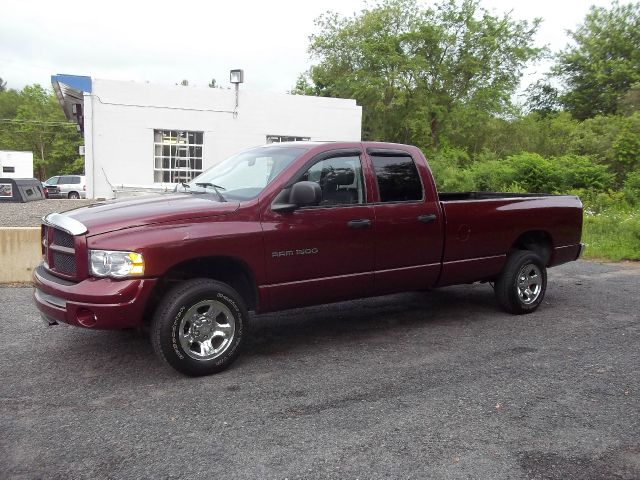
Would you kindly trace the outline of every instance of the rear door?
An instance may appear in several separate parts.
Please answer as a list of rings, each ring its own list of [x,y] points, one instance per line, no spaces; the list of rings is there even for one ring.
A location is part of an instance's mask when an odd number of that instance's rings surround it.
[[[59,179],[58,184],[59,190],[60,188],[60,193],[67,194],[73,188],[72,183],[72,176],[61,176]]]
[[[271,309],[280,309],[336,301],[372,294],[374,251],[373,224],[374,215],[373,207],[367,203],[366,188],[362,168],[361,150],[346,150],[324,152],[312,159],[292,181],[313,181],[320,185],[322,192],[322,200],[319,206],[304,207],[288,213],[273,212],[269,205],[263,207],[262,222],[264,237],[268,285],[261,287],[266,291]]]
[[[436,282],[440,272],[443,241],[441,212],[436,193],[426,162],[416,151],[377,148],[367,149],[369,160],[375,180],[376,197],[374,205],[375,225],[375,289],[378,294],[427,288]]]

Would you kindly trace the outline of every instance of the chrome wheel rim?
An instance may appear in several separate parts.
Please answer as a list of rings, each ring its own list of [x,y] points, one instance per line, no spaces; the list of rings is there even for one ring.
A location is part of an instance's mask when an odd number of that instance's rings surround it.
[[[517,291],[521,302],[525,305],[533,304],[539,297],[542,291],[542,273],[539,267],[531,263],[523,266],[520,270],[517,277]]]
[[[221,302],[214,300],[204,300],[192,306],[183,317],[179,326],[178,336],[181,347],[188,356],[196,360],[210,360],[220,356],[228,349],[232,342],[235,331],[235,318],[229,309]]]

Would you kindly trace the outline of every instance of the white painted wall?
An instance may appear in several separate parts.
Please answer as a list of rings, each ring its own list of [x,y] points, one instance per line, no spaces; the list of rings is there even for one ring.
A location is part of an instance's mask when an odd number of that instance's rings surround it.
[[[0,151],[0,178],[33,178],[33,153],[24,151]],[[4,171],[12,168],[16,171],[14,172]]]
[[[354,100],[313,97],[246,91],[240,86],[237,115],[233,115],[235,104],[235,90],[177,86],[161,86],[139,83],[93,79],[93,93],[85,95],[84,107],[85,123],[85,155],[87,182],[87,196],[96,198],[113,196],[104,174],[112,184],[153,185],[154,148],[153,135],[155,129],[204,131],[203,170],[245,148],[265,144],[267,135],[278,135],[308,137],[312,140],[361,140],[361,110]]]

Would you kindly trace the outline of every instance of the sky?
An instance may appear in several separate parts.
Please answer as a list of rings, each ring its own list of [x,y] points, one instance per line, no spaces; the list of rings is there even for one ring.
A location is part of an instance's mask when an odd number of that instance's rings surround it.
[[[229,69],[244,68],[246,89],[285,93],[293,87],[298,76],[313,64],[307,52],[309,35],[317,31],[313,20],[328,9],[350,17],[366,5],[365,0],[324,0],[313,2],[298,0],[245,1],[185,0],[180,1],[64,0],[58,2],[27,0],[3,0],[0,9],[0,76],[12,89],[35,83],[50,86],[50,75],[60,73],[86,75],[96,78],[146,82],[172,85],[186,78],[190,85],[205,86],[214,78],[223,87],[229,86]],[[590,5],[609,6],[612,1],[596,0],[482,0],[480,5],[497,15],[510,11],[513,18],[531,20],[536,17],[544,19],[536,39],[539,46],[547,45],[553,52],[563,48],[569,40],[565,30],[573,29],[583,21]],[[527,69],[522,79],[521,89],[542,76],[551,64],[544,62]],[[433,0],[424,0],[425,5],[433,4]]]

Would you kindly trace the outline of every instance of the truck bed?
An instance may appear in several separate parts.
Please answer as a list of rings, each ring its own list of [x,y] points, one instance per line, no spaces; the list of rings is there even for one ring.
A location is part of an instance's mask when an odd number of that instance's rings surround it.
[[[448,285],[465,281],[469,282],[495,278],[501,270],[508,252],[517,245],[521,239],[527,236],[544,240],[549,247],[549,266],[575,260],[580,239],[582,220],[582,204],[576,196],[537,193],[467,192],[445,192],[438,195],[443,214],[445,236],[442,272],[438,285]]]

